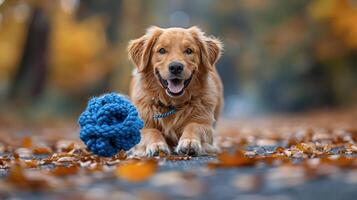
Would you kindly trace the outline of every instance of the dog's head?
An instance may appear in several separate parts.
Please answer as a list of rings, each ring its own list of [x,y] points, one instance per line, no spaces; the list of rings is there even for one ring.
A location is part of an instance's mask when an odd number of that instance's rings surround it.
[[[150,73],[156,77],[156,82],[162,86],[162,87],[170,97],[177,97],[183,95],[186,89],[190,84],[194,76],[201,76],[209,71],[213,69],[215,63],[220,56],[222,47],[220,41],[212,37],[207,37],[198,27],[192,27],[187,29],[181,28],[171,28],[165,29],[156,27],[152,27],[147,30],[145,35],[137,39],[130,42],[128,47],[129,57],[135,64],[139,72],[144,73]]]

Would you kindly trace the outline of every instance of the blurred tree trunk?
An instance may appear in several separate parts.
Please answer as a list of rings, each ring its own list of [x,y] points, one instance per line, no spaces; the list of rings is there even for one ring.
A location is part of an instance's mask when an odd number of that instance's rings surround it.
[[[29,26],[26,40],[25,40],[22,57],[14,78],[10,86],[9,95],[10,100],[32,100],[36,97],[42,94],[45,84],[47,76],[48,68],[48,43],[50,27],[48,17],[42,7],[37,6],[34,10],[29,22]]]

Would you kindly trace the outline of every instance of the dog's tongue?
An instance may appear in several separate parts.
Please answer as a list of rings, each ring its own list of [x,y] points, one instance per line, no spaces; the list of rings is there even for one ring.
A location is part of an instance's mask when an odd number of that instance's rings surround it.
[[[174,93],[178,93],[182,91],[184,87],[184,82],[181,80],[168,80],[168,88],[170,91],[170,92]]]

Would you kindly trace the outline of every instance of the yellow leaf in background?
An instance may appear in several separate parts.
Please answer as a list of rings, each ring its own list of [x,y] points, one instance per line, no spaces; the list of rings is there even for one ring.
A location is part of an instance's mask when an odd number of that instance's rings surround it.
[[[312,1],[308,8],[309,14],[314,18],[320,20],[326,19],[330,17],[331,17],[332,13],[334,9],[333,8],[335,4],[335,0],[314,0],[316,1]]]
[[[105,34],[105,26],[103,20],[98,16],[89,17],[83,20],[78,21],[73,13],[68,13],[58,10],[53,14],[52,21],[52,25],[50,53],[50,63],[51,67],[50,76],[51,83],[63,91],[70,92],[80,91],[85,88],[103,79],[107,73],[111,70],[111,65],[108,65],[104,56],[108,47]]]
[[[26,37],[27,22],[23,21],[16,21],[15,16],[6,14],[1,12],[3,20],[0,20],[0,72],[0,81],[9,81],[13,77],[20,59],[22,55],[23,44]]]
[[[333,32],[344,40],[345,44],[352,49],[356,49],[357,47],[357,10],[355,4],[354,5],[351,1],[343,0],[339,0],[337,5],[337,2],[335,8],[330,25]]]
[[[118,165],[115,171],[115,175],[118,177],[127,181],[136,182],[144,181],[146,180],[154,174],[157,170],[157,162],[154,160],[132,160],[119,165]]]
[[[310,15],[314,18],[321,21],[324,20],[328,23],[330,29],[336,36],[340,37],[349,48],[353,49],[357,49],[357,10],[355,5],[353,1],[343,0],[316,0],[311,3],[307,8]]]

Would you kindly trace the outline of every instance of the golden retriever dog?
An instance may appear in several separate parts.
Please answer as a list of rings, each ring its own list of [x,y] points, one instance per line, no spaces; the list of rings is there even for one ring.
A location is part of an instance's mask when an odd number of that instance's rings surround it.
[[[129,94],[132,100],[145,124],[141,132],[141,142],[131,151],[136,156],[158,156],[160,152],[169,153],[173,151],[181,155],[191,155],[195,156],[215,153],[217,149],[213,144],[214,125],[219,116],[223,104],[222,85],[220,78],[216,70],[215,65],[221,54],[222,48],[221,42],[213,37],[207,37],[198,27],[184,28],[168,28],[150,27],[145,35],[137,39],[130,41],[128,48],[129,59],[137,66],[134,71]]]

